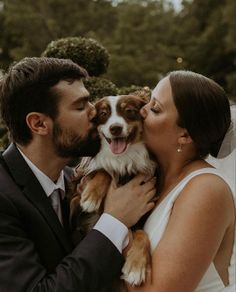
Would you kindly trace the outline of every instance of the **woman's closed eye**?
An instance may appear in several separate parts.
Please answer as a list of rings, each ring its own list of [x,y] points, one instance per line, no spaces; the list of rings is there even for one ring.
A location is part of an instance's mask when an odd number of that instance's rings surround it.
[[[161,108],[160,108],[159,104],[155,98],[152,98],[150,106],[150,110],[156,114],[160,113],[161,112]]]
[[[157,114],[161,112],[161,109],[157,102],[153,101],[150,108],[151,111]]]
[[[160,113],[160,109],[157,107],[151,107],[151,111],[157,114]]]

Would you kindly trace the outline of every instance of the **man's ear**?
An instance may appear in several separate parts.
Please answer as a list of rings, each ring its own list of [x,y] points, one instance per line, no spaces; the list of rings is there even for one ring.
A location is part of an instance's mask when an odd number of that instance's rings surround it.
[[[178,143],[182,145],[193,143],[193,141],[191,137],[186,129],[183,129],[181,133],[179,138],[178,139]]]
[[[34,112],[30,112],[26,117],[26,122],[31,132],[40,135],[46,135],[48,134],[51,127],[51,120],[49,117],[42,113]]]

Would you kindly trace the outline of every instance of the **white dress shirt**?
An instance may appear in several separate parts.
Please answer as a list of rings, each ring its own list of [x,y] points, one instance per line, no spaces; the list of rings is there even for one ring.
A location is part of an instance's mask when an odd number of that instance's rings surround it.
[[[107,213],[103,213],[100,218],[96,224],[93,228],[97,230],[107,237],[116,247],[121,253],[123,249],[127,246],[129,241],[128,234],[128,228],[124,224],[114,217]],[[19,151],[26,162],[38,180],[42,187],[48,197],[55,191],[53,190],[59,189],[63,191],[61,191],[62,199],[65,195],[65,188],[64,175],[64,171],[62,170],[58,179],[55,183],[36,166],[32,162],[29,158],[27,158],[25,154],[18,148]]]

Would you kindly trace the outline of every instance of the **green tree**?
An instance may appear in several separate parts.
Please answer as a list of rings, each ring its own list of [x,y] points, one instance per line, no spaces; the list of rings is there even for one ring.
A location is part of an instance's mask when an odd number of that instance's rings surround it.
[[[184,52],[186,68],[206,75],[212,78],[223,86],[229,93],[231,98],[235,98],[236,89],[235,80],[236,59],[235,34],[235,24],[236,6],[234,0],[225,0],[221,1],[213,0],[195,0],[191,2],[184,0],[184,8],[179,17],[179,22],[183,29],[180,33],[182,41],[179,42],[180,46]]]
[[[42,55],[48,57],[61,58],[65,59],[69,58],[74,62],[85,68],[88,72],[90,76],[98,76],[106,72],[109,62],[109,55],[106,49],[99,43],[95,40],[90,38],[74,37],[67,37],[69,38],[64,38],[53,41],[49,43]]]
[[[231,70],[228,71],[226,75],[226,79],[228,91],[230,92],[231,96],[235,101],[236,103],[236,28],[236,2],[233,0],[227,0],[223,10],[223,16],[222,21],[225,25],[226,29],[226,33],[224,38],[225,46],[226,53],[230,56],[231,64]]]
[[[111,55],[111,63],[108,70],[108,75],[118,86],[125,86],[129,84],[154,86],[162,75],[171,70],[177,68],[176,58],[180,54],[174,37],[175,31],[175,11],[170,7],[166,7],[162,1],[133,1],[122,1],[117,7],[118,17],[119,21],[113,36],[112,43],[105,43]]]
[[[2,28],[3,35],[0,39],[0,47],[3,47],[5,55],[10,57],[5,59],[8,66],[13,60],[18,60],[26,56],[39,56],[49,42],[60,38],[77,36],[92,37],[101,40],[111,32],[116,23],[116,16],[115,9],[109,1],[103,0],[36,0],[4,0],[4,8],[0,16],[0,28]],[[0,67],[6,66],[1,59]],[[8,39],[9,41],[7,46],[4,45]]]
[[[91,101],[94,101],[104,96],[117,94],[117,90],[116,85],[107,79],[98,77],[107,71],[107,69],[109,62],[109,55],[106,49],[100,43],[95,40],[90,38],[74,37],[69,37],[56,40],[49,43],[42,55],[48,57],[61,58],[66,59],[70,59],[74,62],[83,67],[88,71],[89,77],[84,80],[84,83],[90,94]]]
[[[236,17],[236,0],[183,0],[183,10],[177,13],[167,0],[53,0],[3,0],[4,8],[0,13],[0,27],[1,31],[0,38],[0,68],[5,68],[13,61],[26,56],[39,56],[49,42],[66,37],[91,37],[103,44],[110,54],[110,63],[106,77],[111,80],[119,86],[141,85],[153,87],[160,78],[169,71],[182,68],[197,71],[213,78],[225,87],[232,96],[236,96],[236,84],[235,80],[236,64]]]

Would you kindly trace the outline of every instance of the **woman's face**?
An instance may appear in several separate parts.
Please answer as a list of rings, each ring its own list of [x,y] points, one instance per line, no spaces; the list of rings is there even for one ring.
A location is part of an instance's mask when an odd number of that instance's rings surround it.
[[[168,76],[159,82],[153,91],[151,99],[149,103],[141,109],[141,113],[144,118],[144,140],[149,149],[153,152],[153,154],[158,156],[159,153],[163,153],[167,151],[176,151],[178,147],[178,139],[181,128],[177,126],[177,122],[178,114],[173,100],[171,87],[170,82]]]

